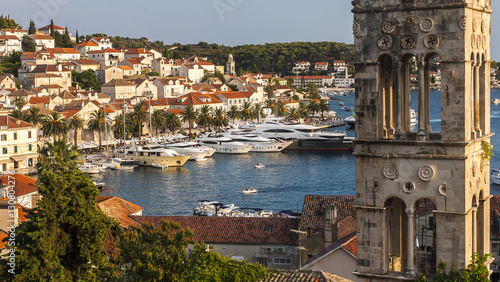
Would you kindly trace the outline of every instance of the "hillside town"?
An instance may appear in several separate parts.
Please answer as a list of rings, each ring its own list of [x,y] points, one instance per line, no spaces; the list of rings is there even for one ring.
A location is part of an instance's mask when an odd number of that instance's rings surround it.
[[[353,90],[357,84],[352,63],[340,58],[327,62],[296,61],[289,75],[284,76],[274,73],[260,73],[238,72],[234,56],[230,54],[225,65],[215,65],[209,58],[193,55],[187,58],[173,59],[154,49],[117,47],[108,37],[80,37],[69,34],[68,30],[52,23],[33,32],[23,29],[0,29],[0,59],[19,54],[20,66],[16,72],[0,75],[0,240],[0,254],[7,256],[11,251],[8,244],[12,222],[16,227],[32,217],[28,209],[37,208],[43,197],[38,189],[41,182],[36,175],[43,158],[40,154],[50,142],[65,140],[79,150],[81,162],[97,154],[106,156],[103,147],[125,145],[127,139],[145,143],[150,139],[182,133],[190,139],[212,127],[214,131],[223,127],[237,127],[235,120],[240,124],[270,116],[280,117],[311,124],[338,119],[328,106],[320,106],[336,96],[326,94]],[[360,208],[358,195],[306,195],[300,213],[280,213],[265,217],[237,216],[221,216],[142,215],[146,208],[119,197],[103,193],[96,197],[97,210],[115,221],[123,231],[150,225],[156,230],[163,230],[165,222],[176,222],[181,228],[194,231],[193,242],[204,242],[207,249],[234,260],[254,263],[266,268],[283,270],[273,281],[361,281],[360,268],[370,266],[361,264],[357,253],[366,254],[370,244],[364,245],[370,234],[359,235],[357,212],[369,213],[387,209],[406,215],[403,203],[390,199],[387,207]],[[402,229],[417,226],[409,220],[422,220],[422,239],[415,260],[435,273],[435,262],[418,256],[430,254],[423,242],[424,235],[434,240],[432,213],[438,208],[420,199],[414,203],[416,208],[398,228],[413,241]],[[491,263],[492,277],[500,277],[500,195],[486,195],[491,203],[476,209],[492,215],[486,230],[491,230],[489,247],[496,261]],[[387,253],[386,272],[400,280],[409,280],[404,270],[407,266],[401,238],[399,254]],[[428,71],[429,89],[441,90],[442,73],[438,62],[434,62],[437,67]],[[409,89],[419,89],[416,62],[408,62]],[[391,164],[375,168],[383,172],[387,179],[394,180],[400,173]],[[395,153],[386,150],[381,152],[368,152],[384,160],[398,159]],[[55,33],[72,41],[73,47],[56,46]],[[500,87],[497,67],[489,70],[491,77],[491,88]],[[377,193],[379,179],[366,180],[366,189]],[[22,40],[34,43],[34,51],[24,53]],[[446,182],[439,187],[440,194],[446,197]],[[388,235],[379,244],[391,244]],[[380,130],[386,132],[396,131],[394,126]],[[426,179],[419,170],[417,176],[428,182],[433,178]],[[223,206],[217,202],[215,209],[216,215]],[[367,222],[363,228],[376,227],[374,223]],[[409,132],[407,136],[418,138],[416,132]],[[16,201],[13,209],[10,201],[13,196]],[[403,196],[414,192],[405,190],[405,182]],[[428,138],[438,136],[431,131]],[[198,118],[189,118],[194,112]]]

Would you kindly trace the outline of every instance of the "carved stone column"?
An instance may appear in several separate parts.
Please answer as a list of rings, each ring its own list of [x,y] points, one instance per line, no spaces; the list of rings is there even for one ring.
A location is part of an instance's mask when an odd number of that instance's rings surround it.
[[[402,120],[402,114],[405,112],[403,108],[403,100],[404,102],[403,95],[404,91],[403,87],[404,85],[403,81],[402,66],[401,62],[396,61],[393,63],[395,74],[394,92],[395,114],[395,121],[396,125],[395,132],[395,140],[399,140],[403,139]]]
[[[476,137],[480,137],[482,134],[482,132],[480,124],[480,75],[479,71],[480,69],[480,61],[477,61],[473,68],[474,72],[474,109],[475,107],[474,114],[474,121],[475,127]]]
[[[407,239],[408,243],[407,245],[408,253],[407,260],[408,258],[407,265],[407,276],[412,277],[414,277],[416,273],[415,268],[415,210],[412,208],[408,208],[410,209],[406,209],[407,218],[408,222],[408,237]]]
[[[426,111],[425,102],[426,92],[425,73],[425,69],[426,63],[420,60],[418,64],[418,121],[418,128],[417,141],[426,141]]]

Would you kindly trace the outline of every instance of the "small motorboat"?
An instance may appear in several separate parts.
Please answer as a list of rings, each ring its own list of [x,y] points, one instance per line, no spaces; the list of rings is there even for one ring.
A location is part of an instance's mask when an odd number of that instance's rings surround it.
[[[100,170],[99,166],[86,163],[79,167],[79,170],[85,173],[90,174],[99,174],[101,172],[101,168]]]
[[[242,193],[245,194],[252,194],[257,193],[257,190],[252,187],[246,187],[242,189]]]
[[[498,174],[492,174],[490,178],[492,183],[498,185],[500,185],[500,173],[496,173]]]
[[[135,168],[135,166],[129,165],[116,165],[116,166],[111,168],[114,170],[124,170],[133,171]]]
[[[344,104],[345,103],[341,102],[340,101],[339,106],[344,106]]]
[[[164,164],[160,164],[152,163],[151,167],[152,166],[154,168],[164,169],[168,168],[168,165]]]
[[[100,182],[92,181],[96,187],[100,190],[102,190],[104,188],[105,184],[105,182]]]
[[[259,163],[255,165],[255,169],[256,168],[260,169],[265,168],[265,165],[261,163]]]

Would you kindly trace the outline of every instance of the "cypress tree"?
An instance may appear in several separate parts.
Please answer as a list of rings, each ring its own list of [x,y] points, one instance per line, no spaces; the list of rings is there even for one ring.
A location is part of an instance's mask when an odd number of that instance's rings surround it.
[[[28,34],[35,34],[36,32],[36,28],[35,24],[33,20],[30,20],[30,25],[28,30]]]
[[[50,30],[50,34],[54,39],[55,37],[55,29],[53,20],[51,19]]]
[[[76,44],[79,44],[80,42],[80,40],[78,30],[76,30]]]

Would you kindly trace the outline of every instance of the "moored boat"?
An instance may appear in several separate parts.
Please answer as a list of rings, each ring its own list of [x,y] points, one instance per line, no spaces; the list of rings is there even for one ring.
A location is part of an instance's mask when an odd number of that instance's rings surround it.
[[[258,192],[257,190],[252,187],[246,187],[242,189],[242,193],[245,194],[254,194]]]
[[[164,165],[170,167],[180,167],[184,165],[191,156],[181,155],[174,150],[170,149],[163,148],[161,145],[153,144],[149,145],[139,146],[135,145],[125,150],[127,158],[139,161],[139,165],[146,166],[152,166],[152,164]]]
[[[90,174],[99,174],[101,171],[101,169],[96,165],[86,163],[79,167],[79,170],[85,173]]]

